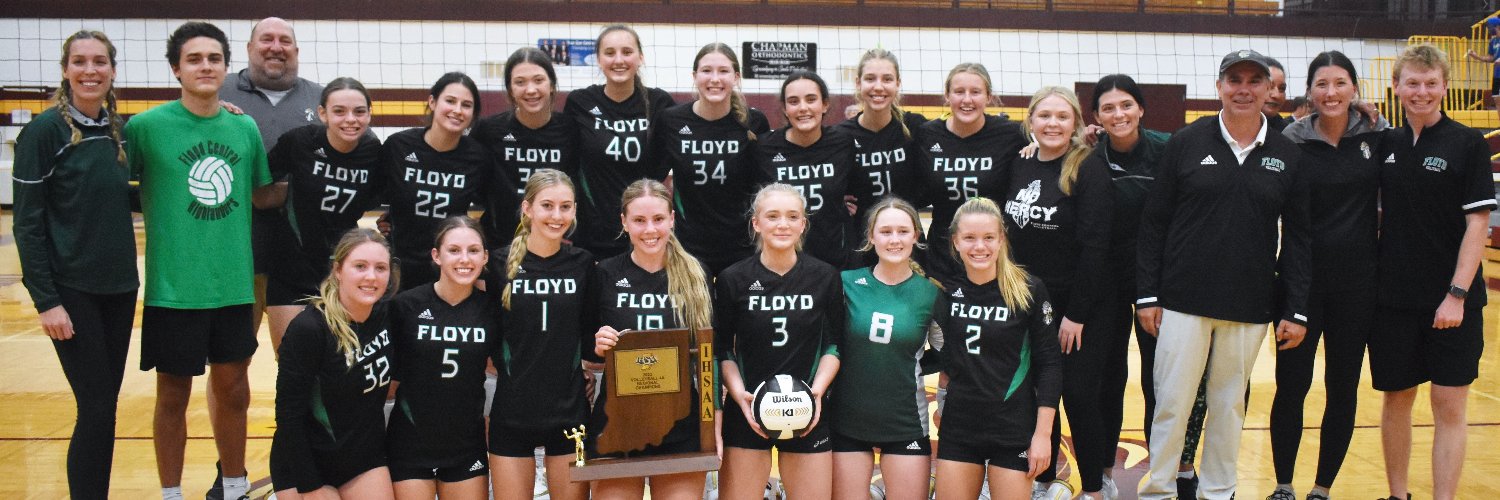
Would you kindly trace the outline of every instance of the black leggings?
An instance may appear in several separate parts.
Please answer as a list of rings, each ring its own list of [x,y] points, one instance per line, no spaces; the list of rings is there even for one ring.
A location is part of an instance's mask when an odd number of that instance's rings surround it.
[[[1124,329],[1112,323],[1119,322],[1118,307],[1110,308],[1119,300],[1104,300],[1100,309],[1082,319],[1084,323],[1082,348],[1063,356],[1064,375],[1062,405],[1068,419],[1079,470],[1078,475],[1085,493],[1101,490],[1103,469],[1112,466],[1116,453],[1122,410],[1130,323],[1126,319]],[[1055,479],[1061,434],[1061,417],[1055,419],[1052,434],[1052,465],[1038,477],[1038,481],[1047,482]],[[1067,294],[1052,295],[1055,304],[1066,304]],[[1061,307],[1056,307],[1059,319],[1068,313]]]
[[[136,303],[136,292],[102,295],[83,292],[58,285],[58,295],[73,324],[74,336],[70,340],[53,342],[65,374],[74,393],[77,417],[68,451],[67,466],[71,497],[77,499],[106,499],[108,494],[114,447],[117,403],[129,347]]]
[[[1279,484],[1291,484],[1303,430],[1305,399],[1311,385],[1314,361],[1320,336],[1326,339],[1324,347],[1326,402],[1322,418],[1319,454],[1315,483],[1320,486],[1331,487],[1342,465],[1351,441],[1354,428],[1358,389],[1365,350],[1373,324],[1375,305],[1374,296],[1361,290],[1341,294],[1316,294],[1310,302],[1307,336],[1297,348],[1276,352],[1276,391],[1270,417],[1271,441],[1276,478]]]

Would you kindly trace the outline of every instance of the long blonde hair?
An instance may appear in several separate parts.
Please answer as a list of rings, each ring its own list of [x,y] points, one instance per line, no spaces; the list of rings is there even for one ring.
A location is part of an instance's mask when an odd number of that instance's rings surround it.
[[[1072,90],[1058,86],[1044,86],[1034,94],[1028,106],[1027,113],[1028,117],[1023,124],[1024,133],[1030,138],[1032,133],[1031,118],[1040,102],[1049,97],[1056,96],[1064,100],[1070,107],[1073,114],[1075,123],[1069,142],[1069,149],[1065,156],[1058,182],[1059,187],[1064,195],[1072,195],[1072,187],[1076,182],[1081,165],[1092,152],[1092,148],[1088,146],[1084,138],[1081,108],[1077,96]]]
[[[126,154],[122,139],[123,118],[118,115],[114,81],[112,80],[105,97],[104,107],[109,124],[109,135],[116,145],[117,159],[122,166],[126,166]],[[72,104],[72,93],[70,83],[65,76],[57,91],[53,93],[52,104],[70,130],[70,145],[78,145],[82,140],[82,133],[75,123],[69,108]],[[65,72],[67,67],[72,45],[75,41],[92,39],[98,41],[105,46],[111,66],[118,77],[117,52],[116,47],[103,32],[91,30],[80,30],[67,38],[63,43],[60,65]]]
[[[644,59],[644,49],[639,35],[633,28],[623,24],[612,24],[603,28],[596,39],[595,48],[601,48],[603,44],[603,38],[613,32],[625,32],[631,35],[634,40],[638,52]],[[642,98],[644,118],[650,119],[652,103],[649,95],[649,91],[639,73],[638,67],[633,79],[634,93]]]
[[[738,123],[746,129],[748,139],[752,141],[757,139],[756,134],[750,129],[748,104],[737,84],[730,89],[730,97],[731,111]],[[693,60],[693,69],[696,73],[698,65],[702,58],[711,53],[721,54],[727,58],[734,69],[736,76],[740,75],[739,69],[740,63],[738,58],[732,48],[722,42],[713,42],[702,47]]]
[[[873,241],[876,221],[881,213],[887,210],[898,210],[909,217],[914,228],[916,239],[914,245],[914,249],[926,249],[927,245],[921,242],[922,232],[921,219],[915,207],[910,203],[898,197],[891,195],[882,198],[868,210],[865,222],[865,242],[858,252],[867,252],[874,249]],[[925,271],[912,257],[908,256],[908,263],[913,272],[924,277],[928,277]]]
[[[887,61],[893,66],[898,82],[900,78],[900,66],[895,55],[882,48],[874,48],[865,52],[858,61],[857,68],[857,76],[862,80],[865,67],[868,63],[877,60]],[[899,125],[904,137],[910,139],[911,133],[904,120],[904,113],[899,107],[900,96],[899,92],[890,98],[890,109],[891,119]],[[861,112],[869,112],[868,103],[861,97],[858,102]],[[862,97],[862,93],[857,96]]]
[[[675,235],[675,231],[668,231],[666,243],[665,268],[668,284],[668,292],[673,300],[674,315],[678,324],[694,331],[711,327],[712,303],[708,288],[708,280],[699,261],[685,250]],[[630,184],[623,192],[621,203],[622,211],[621,215],[625,216],[631,203],[643,197],[653,197],[662,201],[670,207],[672,202],[667,188],[660,182],[650,179],[640,179]]]
[[[748,230],[758,251],[762,244],[760,235],[754,229],[754,219],[758,216],[763,201],[770,195],[776,193],[782,193],[795,197],[799,202],[803,214],[804,230],[799,236],[795,249],[800,252],[807,233],[811,228],[812,221],[806,212],[807,203],[806,199],[798,189],[791,185],[777,182],[765,185],[755,194],[750,208]]]
[[[1001,212],[997,204],[988,198],[976,197],[969,199],[956,210],[949,230],[956,242],[959,222],[965,215],[978,215],[992,217],[1001,235],[1000,244],[997,259],[997,284],[1007,307],[1013,310],[1022,311],[1028,310],[1032,302],[1029,286],[1030,277],[1023,267],[1015,263],[1011,255]],[[961,257],[954,255],[961,262]]]
[[[365,228],[354,228],[343,234],[333,250],[331,271],[319,286],[319,295],[311,299],[310,304],[322,313],[326,325],[337,341],[338,349],[345,357],[347,363],[352,365],[355,353],[359,350],[359,339],[350,324],[350,317],[340,299],[340,285],[338,273],[353,250],[366,243],[376,243],[385,248],[389,257],[391,248],[387,240],[376,230]],[[390,265],[389,259],[390,278],[385,296],[391,296],[399,287],[399,266]]]
[[[505,263],[505,270],[507,282],[515,279],[527,250],[526,243],[531,232],[532,218],[522,210]],[[523,192],[523,204],[531,204],[541,191],[554,186],[561,185],[565,186],[571,191],[576,191],[573,182],[567,174],[555,169],[540,169],[530,176]],[[511,308],[511,287],[506,285],[501,293],[502,304],[507,311]],[[575,223],[569,230],[576,228],[576,218]]]

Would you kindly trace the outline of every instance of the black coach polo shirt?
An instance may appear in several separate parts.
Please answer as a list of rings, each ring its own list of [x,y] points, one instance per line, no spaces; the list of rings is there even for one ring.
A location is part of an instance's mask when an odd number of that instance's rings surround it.
[[[1444,114],[1437,123],[1424,129],[1415,143],[1410,125],[1391,130],[1382,150],[1381,187],[1382,215],[1378,280],[1378,300],[1382,307],[1423,311],[1434,311],[1444,298],[1452,278],[1466,226],[1465,214],[1490,211],[1497,206],[1491,172],[1489,147],[1479,131],[1453,121]],[[1482,309],[1487,301],[1481,268],[1467,285],[1470,292],[1465,302],[1466,310]]]
[[[1143,214],[1140,235],[1137,303],[1139,307],[1161,306],[1187,314],[1246,323],[1269,323],[1277,316],[1273,291],[1278,268],[1283,272],[1287,303],[1283,318],[1305,325],[1310,273],[1309,197],[1299,169],[1300,148],[1280,133],[1264,134],[1264,142],[1253,148],[1241,163],[1222,133],[1218,115],[1201,118],[1172,136],[1169,140]],[[1281,248],[1278,264],[1278,241]]]

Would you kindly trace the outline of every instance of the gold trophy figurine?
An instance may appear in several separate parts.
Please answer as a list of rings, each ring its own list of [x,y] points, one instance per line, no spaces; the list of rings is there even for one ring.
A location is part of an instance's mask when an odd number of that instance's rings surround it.
[[[581,467],[585,466],[585,454],[583,441],[586,435],[586,425],[580,425],[577,427],[564,432],[565,437],[574,441],[575,445],[575,467]]]

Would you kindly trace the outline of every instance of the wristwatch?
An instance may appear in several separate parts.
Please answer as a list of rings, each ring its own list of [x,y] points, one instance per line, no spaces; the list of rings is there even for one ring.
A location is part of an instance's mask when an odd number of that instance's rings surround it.
[[[1468,292],[1467,290],[1456,285],[1450,285],[1447,294],[1452,296],[1458,299],[1462,300],[1466,299]]]

